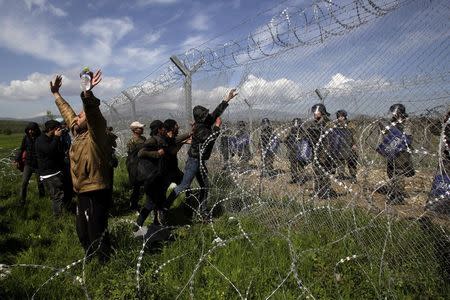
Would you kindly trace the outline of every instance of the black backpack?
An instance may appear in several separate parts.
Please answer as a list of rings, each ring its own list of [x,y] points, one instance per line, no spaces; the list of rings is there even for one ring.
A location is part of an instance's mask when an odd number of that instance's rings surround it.
[[[137,158],[136,179],[139,182],[143,183],[147,183],[154,180],[163,173],[165,168],[164,164],[164,160],[159,158]],[[167,144],[165,140],[158,136],[152,136],[157,142],[157,146],[145,149],[152,151],[156,151],[159,149],[163,148],[163,149],[167,148]],[[139,150],[143,148],[142,145],[136,153],[136,158]]]
[[[138,164],[139,162],[138,153],[141,148],[142,150],[143,144],[138,144],[140,145],[136,145],[135,149],[130,153],[128,155],[126,159],[126,165],[128,173],[129,179],[130,184],[133,185],[138,183],[137,176],[138,178]]]

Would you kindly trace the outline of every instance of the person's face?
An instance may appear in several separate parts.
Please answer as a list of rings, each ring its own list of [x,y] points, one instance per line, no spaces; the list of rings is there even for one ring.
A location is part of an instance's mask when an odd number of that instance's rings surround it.
[[[343,116],[339,116],[338,119],[339,122],[344,122],[345,121],[345,117]]]
[[[49,135],[52,136],[54,136],[57,129],[58,131],[58,129],[62,127],[55,127],[55,128],[49,131]]]
[[[167,134],[167,130],[163,127],[161,128],[159,128],[158,131],[158,135],[163,136],[165,136]]]
[[[144,133],[144,129],[142,128],[135,128],[133,131],[134,133],[140,136],[141,135]]]
[[[322,118],[323,115],[322,114],[320,111],[316,110],[314,113],[314,117],[317,121],[318,120],[321,118]]]
[[[179,132],[179,125],[177,124],[175,124],[173,132],[175,137],[176,136],[177,136]]]
[[[81,129],[87,128],[87,122],[86,115],[84,111],[81,111],[77,116],[75,119],[76,123],[77,126]]]
[[[34,134],[34,130],[32,129],[28,129],[27,133],[29,136],[33,136]]]

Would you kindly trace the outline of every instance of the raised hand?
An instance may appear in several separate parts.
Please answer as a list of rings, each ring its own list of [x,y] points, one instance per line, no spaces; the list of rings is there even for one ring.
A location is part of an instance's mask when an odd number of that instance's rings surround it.
[[[62,132],[61,128],[57,128],[54,133],[56,137],[61,137],[62,133]]]
[[[54,81],[55,82],[50,81],[50,89],[53,94],[59,93],[59,90],[62,85],[62,77],[61,75],[57,75]]]
[[[219,117],[218,117],[215,122],[214,126],[219,127],[221,127],[222,123],[222,119]]]
[[[224,100],[227,102],[228,102],[232,99],[238,95],[238,92],[237,94],[236,89],[231,89],[228,94],[226,99]]]
[[[97,70],[93,76],[92,80],[91,81],[91,90],[97,85],[101,82],[102,78],[102,74],[101,70]]]

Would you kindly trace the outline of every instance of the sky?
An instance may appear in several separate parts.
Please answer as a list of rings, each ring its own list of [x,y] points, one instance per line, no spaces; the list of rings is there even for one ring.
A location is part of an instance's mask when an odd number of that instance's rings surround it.
[[[119,92],[124,88],[141,80],[172,55],[182,53],[220,34],[223,30],[232,26],[262,10],[276,6],[273,1],[249,1],[241,0],[219,1],[161,0],[134,0],[126,1],[104,0],[91,1],[47,0],[0,0],[0,64],[4,72],[0,72],[0,117],[30,117],[54,109],[51,94],[45,95],[43,87],[47,88],[49,79],[56,74],[62,74],[66,77],[62,90],[66,95],[75,96],[78,88],[78,75],[83,66],[103,69],[104,81],[98,89],[99,95],[108,98]]]
[[[158,68],[174,54],[181,55],[192,48],[214,48],[231,40],[239,41],[246,40],[250,34],[265,28],[272,18],[287,8],[308,7],[314,0],[285,0],[279,1],[257,0],[203,1],[179,0],[133,0],[125,1],[103,0],[94,1],[44,0],[0,0],[0,63],[2,67],[0,74],[0,118],[27,118],[45,114],[47,110],[57,112],[47,84],[57,74],[64,75],[62,95],[72,101],[76,109],[80,109],[79,92],[79,72],[85,66],[95,69],[102,68],[104,80],[95,90],[96,95],[107,101],[128,87],[147,78],[155,77],[163,70]],[[386,18],[371,21],[360,29],[352,31],[352,35],[328,39],[318,46],[295,50],[255,67],[243,86],[243,94],[266,99],[273,106],[273,99],[279,97],[288,101],[298,101],[299,95],[316,87],[342,88],[355,90],[372,82],[383,83],[423,74],[448,73],[450,60],[448,14],[450,10],[443,0],[429,2],[442,6],[429,11],[425,4],[412,5]],[[194,91],[194,96],[202,97],[206,102],[227,90],[223,85],[207,90],[200,88]],[[239,81],[242,74],[238,72],[227,79],[232,86]],[[334,1],[345,5],[352,0]],[[280,99],[280,109],[287,104]],[[448,93],[448,85],[440,93]],[[311,29],[305,36],[316,33]],[[180,93],[173,91],[174,96],[180,97]],[[424,90],[411,92],[424,94]]]

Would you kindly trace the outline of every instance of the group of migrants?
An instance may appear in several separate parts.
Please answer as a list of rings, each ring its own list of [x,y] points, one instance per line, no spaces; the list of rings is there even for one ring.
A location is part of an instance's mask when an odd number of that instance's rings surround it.
[[[148,139],[143,136],[145,125],[137,121],[133,122],[130,126],[133,135],[127,144],[127,158],[126,162],[132,191],[129,207],[133,210],[139,209],[138,203],[140,196],[140,191],[142,186],[146,197],[146,203],[140,211],[136,222],[140,228],[152,211],[154,216],[153,224],[162,225],[167,225],[166,215],[169,209],[178,207],[184,201],[194,179],[199,183],[199,191],[197,201],[199,214],[206,218],[208,214],[206,202],[209,188],[207,162],[211,155],[215,142],[221,131],[222,121],[220,117],[227,107],[229,101],[237,95],[233,88],[211,114],[208,109],[202,106],[197,106],[193,108],[194,123],[190,132],[179,134],[179,125],[174,119],[160,120],[154,120],[150,125],[150,135]],[[183,172],[179,169],[177,155],[183,144],[190,144],[187,161]]]
[[[102,74],[100,70],[94,73],[87,69],[90,80],[90,84],[81,91],[83,110],[77,115],[68,102],[61,96],[62,76],[58,75],[50,84],[50,89],[62,117],[62,122],[51,120],[46,122],[43,134],[37,123],[30,123],[25,130],[25,136],[14,162],[23,173],[23,181],[20,198],[20,205],[26,204],[28,182],[34,172],[37,176],[40,196],[44,196],[46,190],[52,200],[53,212],[56,217],[60,216],[64,207],[71,212],[72,197],[76,195],[76,206],[72,209],[76,216],[76,228],[78,237],[89,258],[95,251],[101,261],[106,261],[110,255],[111,247],[108,232],[108,212],[112,203],[112,197],[114,170],[118,163],[115,153],[117,137],[107,123],[100,110],[100,100],[94,96],[93,89],[102,81]],[[127,167],[133,191],[130,200],[130,208],[137,210],[141,186],[146,196],[146,203],[140,211],[137,223],[141,227],[149,214],[154,211],[154,223],[163,224],[166,211],[183,203],[192,181],[196,178],[200,185],[198,201],[201,213],[207,214],[205,201],[208,194],[208,176],[207,163],[219,134],[222,121],[220,116],[228,106],[228,102],[238,94],[233,88],[213,112],[202,106],[197,106],[193,108],[194,123],[190,132],[179,134],[179,126],[175,120],[169,119],[164,121],[156,120],[150,124],[151,133],[149,138],[143,138],[144,125],[136,122],[130,125],[134,135],[128,144]],[[179,169],[177,154],[183,144],[191,144],[184,172]]]
[[[100,110],[100,100],[93,95],[93,90],[102,80],[102,71],[92,72],[86,69],[90,82],[82,88],[80,97],[84,108],[78,115],[61,95],[62,77],[58,75],[50,84],[50,89],[63,120],[50,120],[45,123],[42,134],[37,123],[30,123],[25,130],[25,135],[15,161],[16,166],[24,173],[20,197],[21,206],[26,203],[28,182],[34,172],[37,176],[40,197],[46,192],[51,197],[54,216],[59,216],[64,208],[75,213],[77,235],[88,257],[93,252],[98,252],[100,260],[108,260],[111,249],[108,233],[108,212],[112,203],[114,169],[118,163],[115,153],[117,137],[107,123]],[[151,121],[149,138],[144,137],[145,124],[135,121],[130,126],[132,137],[127,144],[127,157],[126,164],[131,187],[130,209],[139,212],[136,222],[140,229],[149,215],[153,213],[153,224],[167,225],[167,213],[184,202],[193,180],[197,180],[199,187],[197,200],[199,216],[208,217],[207,199],[209,186],[207,162],[211,155],[216,140],[220,136],[219,148],[225,162],[224,171],[231,167],[230,159],[234,156],[247,165],[253,158],[250,148],[250,134],[244,121],[239,121],[237,134],[233,134],[228,126],[222,127],[221,115],[237,93],[233,88],[213,112],[202,106],[194,106],[193,111],[194,122],[189,132],[179,133],[178,122],[172,119]],[[337,111],[335,121],[330,120],[330,115],[323,104],[316,104],[310,109],[313,118],[304,122],[299,117],[293,120],[287,136],[283,141],[275,133],[271,122],[267,117],[262,120],[259,146],[262,165],[261,177],[277,176],[274,164],[277,150],[282,142],[286,144],[292,179],[289,183],[302,185],[310,179],[305,169],[308,165],[312,165],[314,191],[312,196],[326,199],[335,198],[339,194],[332,188],[331,177],[356,183],[358,160],[355,129],[344,110]],[[405,106],[401,103],[390,106],[391,118],[388,124],[379,124],[382,140],[376,151],[385,158],[388,183],[377,190],[386,195],[388,204],[402,204],[407,196],[404,179],[415,175],[412,159],[412,132]],[[439,166],[430,193],[429,209],[449,213],[450,183],[450,111],[442,120],[431,127],[431,133],[444,137],[440,144]],[[184,170],[180,171],[177,154],[184,144],[190,144]],[[138,207],[142,189],[145,195],[145,205]],[[71,206],[72,196],[76,196],[76,206]],[[349,176],[344,175],[344,168],[348,169]]]

